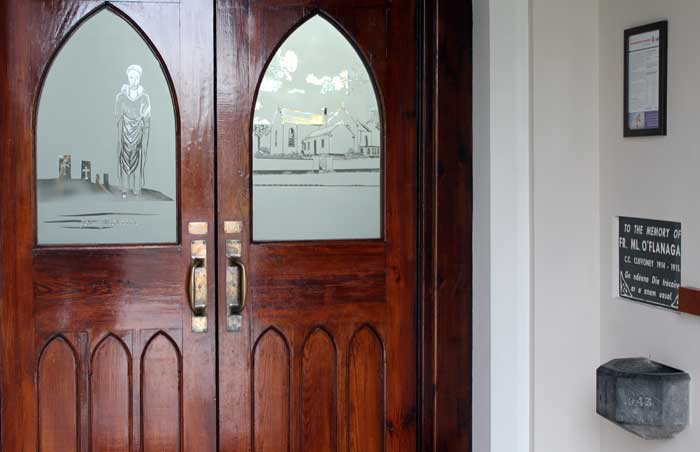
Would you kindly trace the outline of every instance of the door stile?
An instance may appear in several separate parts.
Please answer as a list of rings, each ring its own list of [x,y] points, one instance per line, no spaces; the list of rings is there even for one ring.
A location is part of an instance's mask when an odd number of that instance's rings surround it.
[[[421,334],[421,387],[422,450],[429,452],[445,450],[471,451],[472,431],[472,284],[473,144],[472,131],[473,95],[472,1],[422,0],[422,94],[421,122],[423,163],[422,168],[421,239],[422,319]],[[449,52],[438,51],[449,47]]]
[[[34,177],[30,165],[21,165],[22,157],[33,146],[31,103],[13,101],[17,93],[32,93],[37,80],[31,69],[30,58],[32,41],[24,39],[19,31],[31,27],[32,23],[28,2],[4,2],[0,8],[2,14],[3,46],[4,60],[16,62],[12,69],[12,74],[2,78],[2,91],[3,119],[0,123],[0,131],[4,138],[2,144],[0,171],[2,175],[2,210],[0,217],[2,240],[0,240],[5,280],[1,286],[3,294],[0,307],[0,334],[2,338],[2,412],[0,416],[3,422],[1,445],[4,450],[36,449],[35,431],[26,431],[23,427],[24,422],[35,426],[36,421],[34,389],[32,384],[34,363],[22,357],[32,356],[35,352],[33,327],[26,327],[32,324],[32,307],[31,250],[33,245],[32,198],[29,190],[20,190]]]
[[[390,55],[402,55],[402,64],[389,64],[389,79],[393,81],[388,88],[390,98],[397,103],[393,111],[387,111],[387,140],[394,140],[393,148],[402,152],[387,153],[387,187],[395,187],[387,190],[387,205],[392,207],[386,209],[387,247],[387,347],[391,352],[387,354],[386,388],[393,391],[393,401],[387,404],[387,451],[417,450],[418,421],[418,364],[417,360],[418,338],[417,305],[419,298],[417,290],[418,236],[418,177],[405,177],[418,175],[417,122],[417,40],[415,36],[410,40],[398,33],[393,33],[389,43]],[[404,5],[394,8],[388,19],[396,28],[403,30],[416,30],[416,4],[410,1],[410,5]],[[407,46],[413,50],[408,52],[404,51]]]
[[[181,174],[181,192],[183,196],[183,211],[186,202],[191,217],[181,219],[180,227],[183,235],[183,260],[189,264],[189,245],[192,240],[200,240],[206,236],[208,262],[207,283],[208,287],[207,296],[208,301],[207,314],[208,330],[206,334],[192,332],[191,316],[185,315],[183,321],[183,353],[188,364],[183,370],[184,394],[197,394],[197,397],[186,398],[183,405],[184,413],[195,412],[205,414],[197,417],[188,416],[184,430],[185,434],[183,451],[215,451],[217,447],[216,370],[216,257],[218,253],[214,228],[216,222],[215,189],[215,134],[216,102],[214,64],[214,6],[211,0],[180,0],[182,78],[184,82],[180,92],[182,106],[183,124],[190,124],[190,129],[181,129],[181,151],[186,158],[182,159]],[[209,225],[207,235],[188,235],[188,225],[189,221],[206,221]]]
[[[252,427],[250,413],[252,403],[251,390],[250,358],[251,340],[249,306],[242,312],[240,332],[228,332],[226,298],[226,275],[228,259],[224,251],[227,239],[239,241],[241,249],[241,259],[245,265],[249,265],[250,221],[249,216],[250,192],[249,124],[252,101],[248,69],[249,53],[248,1],[228,0],[216,0],[216,86],[217,100],[216,107],[217,169],[217,192],[219,196],[216,230],[219,253],[217,259],[218,302],[217,311],[218,346],[218,416],[219,450],[223,452],[237,452],[250,450],[249,434]],[[240,232],[226,233],[226,222],[240,225]]]

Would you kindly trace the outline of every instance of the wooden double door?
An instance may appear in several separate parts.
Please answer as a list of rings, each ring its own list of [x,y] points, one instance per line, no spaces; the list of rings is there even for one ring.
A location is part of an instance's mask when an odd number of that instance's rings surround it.
[[[416,8],[411,0],[128,0],[109,2],[86,0],[6,0],[0,6],[3,42],[0,57],[7,74],[2,81],[2,195],[0,199],[4,285],[1,292],[2,451],[304,451],[409,452],[417,449],[417,251]]]

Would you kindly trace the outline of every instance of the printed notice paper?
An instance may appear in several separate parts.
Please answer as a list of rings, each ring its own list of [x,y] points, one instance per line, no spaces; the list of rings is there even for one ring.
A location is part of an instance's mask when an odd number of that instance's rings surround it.
[[[628,127],[633,130],[648,129],[654,129],[660,127],[660,102],[659,98],[660,56],[660,29],[648,32],[630,36],[628,44],[628,59],[629,63],[628,80],[629,91],[628,108]]]

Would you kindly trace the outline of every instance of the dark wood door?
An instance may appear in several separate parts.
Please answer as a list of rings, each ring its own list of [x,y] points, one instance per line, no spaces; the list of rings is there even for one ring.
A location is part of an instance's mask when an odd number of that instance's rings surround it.
[[[406,452],[416,450],[417,399],[416,271],[417,203],[415,3],[378,0],[259,0],[248,2],[217,0],[217,100],[218,246],[229,246],[233,255],[219,254],[219,300],[230,298],[233,309],[223,302],[218,306],[220,450],[225,451],[300,451]],[[239,318],[238,286],[241,261],[247,266],[248,297]],[[228,272],[233,288],[225,284]]]
[[[0,10],[3,43],[0,61],[7,71],[1,82],[2,110],[0,179],[5,187],[0,204],[2,220],[3,294],[0,317],[2,324],[2,451],[214,451],[216,447],[215,315],[214,154],[213,4],[206,0],[119,1],[39,0],[35,1],[3,1]],[[200,240],[210,259],[196,261],[197,302],[211,301],[206,313],[194,321],[188,298],[188,281],[194,240]]]
[[[412,451],[417,449],[417,219],[416,4],[374,0],[255,0],[177,0],[141,1],[39,0],[0,3],[4,42],[0,54],[11,75],[2,79],[0,230],[4,265],[0,285],[2,450],[81,451]]]

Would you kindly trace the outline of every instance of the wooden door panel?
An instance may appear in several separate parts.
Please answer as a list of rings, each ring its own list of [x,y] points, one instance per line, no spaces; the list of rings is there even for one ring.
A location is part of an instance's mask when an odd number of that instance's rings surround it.
[[[385,369],[384,346],[379,332],[367,323],[327,318],[322,327],[312,315],[310,320],[292,322],[288,319],[280,318],[260,320],[253,337],[258,339],[253,354],[253,392],[254,442],[259,438],[268,445],[271,437],[279,438],[282,434],[286,442],[278,442],[272,450],[329,451],[363,450],[368,452],[385,450]],[[277,405],[276,415],[269,416],[271,402]],[[292,442],[287,450],[287,434]],[[261,351],[262,343],[266,345],[264,355]],[[283,371],[285,378],[278,376]]]
[[[90,428],[90,442],[92,450],[101,451],[128,452],[132,450],[133,436],[132,430],[133,420],[133,394],[132,390],[133,384],[132,359],[129,349],[123,339],[112,334],[108,334],[98,342],[92,354],[90,365],[90,394],[89,398]],[[125,339],[130,340],[132,335],[128,334]]]
[[[361,243],[353,242],[318,243],[310,244],[301,243],[255,244],[249,260],[251,268],[261,270],[250,272],[250,295],[256,302],[256,310],[275,309],[283,311],[293,308],[308,308],[339,307],[344,304],[384,302],[386,290],[385,277],[385,244],[379,241]]]
[[[307,338],[302,348],[301,395],[301,412],[300,416],[301,428],[301,450],[312,452],[337,451],[337,417],[338,369],[337,352],[332,338],[327,331],[320,327],[315,329]]]
[[[349,451],[353,452],[368,451],[384,451],[384,373],[385,375],[383,345],[377,333],[370,326],[362,326],[353,336],[350,342],[348,354],[348,406],[347,419],[349,442]]]
[[[38,434],[39,447],[41,451],[50,452],[71,451],[78,452],[79,426],[78,414],[79,410],[78,395],[79,379],[78,355],[76,351],[66,338],[57,335],[45,346],[39,360],[38,369],[38,420],[39,425]]]
[[[34,274],[35,320],[40,331],[53,332],[96,329],[95,334],[103,333],[109,330],[120,330],[132,328],[153,328],[153,318],[158,318],[158,326],[162,329],[182,329],[183,315],[187,315],[187,306],[182,302],[187,270],[183,271],[183,256],[180,247],[159,247],[144,249],[53,249],[39,248],[34,251]],[[118,302],[121,306],[118,314],[113,308]],[[180,278],[172,278],[177,274],[182,274]]]
[[[251,390],[253,397],[253,450],[257,452],[281,452],[290,450],[291,418],[290,408],[291,394],[291,360],[289,347],[284,337],[278,330],[270,328],[261,335],[256,342],[253,352],[253,380]]]
[[[148,342],[143,353],[141,361],[141,403],[142,421],[141,438],[144,452],[180,452],[183,432],[182,427],[182,405],[181,356],[179,348],[173,339],[166,333],[161,331],[155,334]]]
[[[90,347],[87,333],[69,333],[48,338],[43,348],[37,369],[38,435],[41,450],[76,450],[78,444],[89,442],[97,450],[130,450],[142,443],[144,451],[182,451],[184,433],[182,404],[183,400],[182,359],[180,341],[181,331],[138,330],[108,333],[102,337],[94,338]],[[83,391],[83,380],[88,389]],[[140,422],[139,413],[134,406],[140,407]]]

